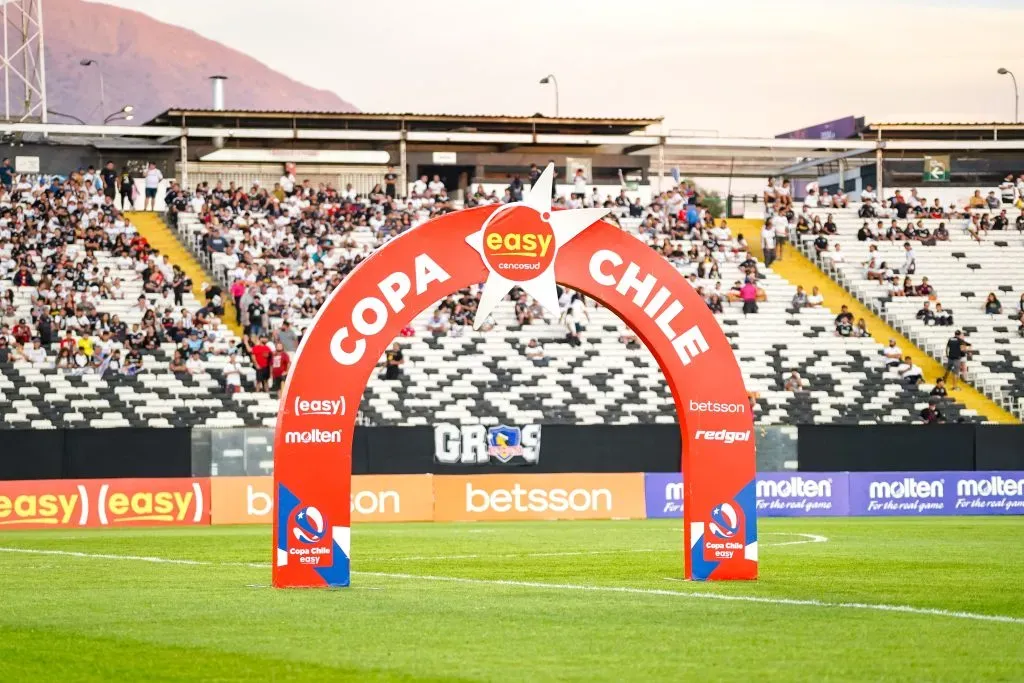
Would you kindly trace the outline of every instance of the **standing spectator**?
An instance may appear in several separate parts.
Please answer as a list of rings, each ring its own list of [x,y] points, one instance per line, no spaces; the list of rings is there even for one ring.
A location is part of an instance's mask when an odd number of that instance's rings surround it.
[[[291,361],[290,356],[283,343],[279,341],[276,345],[271,364],[272,390],[279,393],[289,370]]]
[[[777,214],[764,224],[761,235],[761,243],[764,256],[765,265],[770,267],[775,260],[776,252],[776,232],[772,225],[781,215]],[[786,219],[782,218],[783,222]]]
[[[964,334],[961,330],[957,330],[952,338],[947,342],[946,349],[946,369],[943,377],[944,381],[952,372],[953,378],[953,383],[951,389],[954,391],[958,389],[958,380],[965,379],[963,376],[970,347],[964,338]]]
[[[115,169],[113,161],[108,161],[105,165],[100,174],[102,180],[104,197],[110,200],[111,205],[116,197],[118,187],[118,175]]]
[[[289,320],[284,320],[276,334],[277,340],[283,348],[284,353],[293,353],[297,350],[298,344],[298,337]]]
[[[144,211],[156,211],[155,201],[160,182],[163,180],[163,175],[153,162],[149,162],[145,177],[145,188]]]
[[[916,274],[916,256],[909,241],[904,243],[905,257],[903,272],[907,274]]]
[[[225,382],[225,387],[228,394],[233,394],[242,391],[242,367],[238,359],[237,354],[231,353],[227,362],[222,369]]]
[[[119,177],[119,184],[121,211],[134,208],[136,190],[131,175],[125,167],[122,171]]]
[[[252,347],[251,353],[256,372],[255,383],[254,390],[258,392],[268,392],[270,388],[271,364],[273,355],[273,351],[269,345],[266,336],[260,336],[257,343]]]
[[[9,158],[4,158],[1,166],[0,167],[0,183],[5,189],[9,190],[12,188],[13,178],[13,170],[11,167],[11,163]]]
[[[401,367],[404,363],[404,357],[399,343],[395,341],[385,354],[385,370],[383,379],[392,381],[399,380],[401,376]]]
[[[248,325],[248,333],[253,336],[261,336],[264,332],[264,321],[265,309],[259,296],[255,295],[252,300],[247,309]]]
[[[388,166],[384,177],[385,185],[385,196],[392,200],[396,198],[396,190],[398,175],[396,174],[393,166]]]
[[[757,299],[757,288],[751,278],[747,278],[740,290],[740,294],[743,305],[742,309],[744,314],[754,314],[758,312]]]

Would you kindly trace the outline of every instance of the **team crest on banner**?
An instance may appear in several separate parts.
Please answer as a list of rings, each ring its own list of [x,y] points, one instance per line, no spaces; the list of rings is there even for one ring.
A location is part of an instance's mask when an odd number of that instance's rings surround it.
[[[488,455],[506,464],[514,458],[523,456],[522,431],[519,427],[512,427],[505,425],[488,428],[487,436],[488,448]]]

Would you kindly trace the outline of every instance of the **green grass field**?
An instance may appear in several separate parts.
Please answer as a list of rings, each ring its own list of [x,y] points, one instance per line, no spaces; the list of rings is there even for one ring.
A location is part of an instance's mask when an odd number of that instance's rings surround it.
[[[362,525],[353,530],[354,574],[351,589],[279,591],[269,588],[270,529],[240,528],[0,533],[0,680],[79,681],[596,680],[796,681],[865,680],[939,681],[1024,680],[1024,518],[947,518],[943,519],[761,520],[761,580],[747,583],[691,583],[674,580],[682,574],[679,521]]]

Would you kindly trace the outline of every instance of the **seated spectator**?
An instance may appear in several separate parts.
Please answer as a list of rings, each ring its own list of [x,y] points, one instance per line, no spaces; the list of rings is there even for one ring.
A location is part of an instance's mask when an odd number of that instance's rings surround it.
[[[795,393],[804,391],[804,381],[796,370],[793,370],[788,378],[786,379],[784,387],[786,391],[793,392]]]
[[[920,285],[917,286],[916,291],[916,296],[923,297],[931,297],[934,293],[934,288],[930,284],[927,277],[923,277]]]
[[[864,221],[857,233],[857,240],[862,242],[869,241],[873,241],[877,239],[877,234],[869,225],[868,221]]]
[[[536,338],[531,338],[528,342],[524,350],[526,357],[536,362],[546,360],[545,352],[543,347]],[[620,336],[620,343],[623,338]],[[628,342],[626,347],[629,348]]]
[[[986,202],[985,198],[981,196],[981,190],[975,190],[969,202],[969,207],[973,209],[986,208]]]
[[[448,319],[441,308],[437,308],[427,324],[427,329],[434,337],[442,336],[448,332]]]
[[[718,294],[712,294],[708,299],[707,304],[712,313],[719,314],[723,313],[723,306],[721,298]]]
[[[135,376],[143,372],[145,366],[142,354],[140,350],[136,348],[132,348],[125,358],[124,371],[125,374],[131,376]]]
[[[893,367],[899,364],[900,360],[903,356],[902,350],[898,347],[895,339],[890,339],[887,347],[883,349],[884,363],[886,367]]]
[[[995,294],[990,292],[987,297],[986,301],[983,308],[984,312],[988,315],[1001,315],[1003,310],[1001,303]]]
[[[835,243],[830,251],[823,254],[823,258],[833,264],[845,263],[845,253],[841,251],[841,243]]]
[[[818,287],[814,286],[811,294],[807,296],[807,306],[813,308],[819,308],[823,306],[824,298],[821,294]]]
[[[815,250],[815,254],[819,259],[822,255],[822,254],[828,251],[829,244],[827,239],[823,234],[819,234],[815,239],[813,243]]]
[[[931,399],[925,408],[921,411],[920,415],[924,423],[931,424],[943,423],[946,421],[944,416],[939,409],[935,399]]]
[[[1021,213],[1017,217],[1015,221],[1016,229],[1019,231],[1024,231],[1024,208],[1022,208]],[[1024,201],[1024,198],[1021,199]]]
[[[926,325],[935,325],[935,313],[930,306],[930,301],[924,301],[922,308],[916,313],[916,319],[921,320]]]
[[[791,303],[792,303],[793,308],[798,309],[805,308],[808,304],[808,298],[802,286],[798,286]]]
[[[193,352],[189,357],[188,361],[186,361],[186,367],[189,374],[194,375],[204,372],[205,368],[198,352]]]
[[[726,294],[726,300],[730,303],[735,303],[743,300],[741,292],[743,284],[737,279]]]
[[[953,312],[950,310],[944,309],[941,303],[937,303],[935,310],[935,325],[940,326],[951,326],[954,324],[953,317]]]
[[[993,219],[991,229],[994,230],[1007,230],[1010,222],[1006,209],[1004,209]]]
[[[855,328],[852,336],[862,338],[870,337],[870,334],[867,328],[865,319],[859,319]]]
[[[181,351],[175,351],[172,359],[169,364],[169,369],[177,378],[182,379],[190,375],[190,371],[182,355]]]
[[[908,355],[903,358],[901,363],[896,367],[896,371],[907,386],[917,386],[923,379],[923,374],[921,368],[913,364],[911,356]]]
[[[993,210],[999,210],[1001,203],[999,198],[994,190],[991,190],[988,194],[985,200],[985,204],[988,209]]]
[[[837,336],[847,337],[851,336],[853,331],[853,315],[849,311],[847,305],[842,305],[840,314],[835,317],[835,328]]]
[[[944,379],[940,377],[936,381],[934,386],[929,393],[930,396],[942,398],[947,396],[947,392]]]
[[[26,346],[22,351],[22,357],[34,367],[42,367],[46,365],[46,350],[41,345],[41,340],[37,337],[33,337],[30,346]]]

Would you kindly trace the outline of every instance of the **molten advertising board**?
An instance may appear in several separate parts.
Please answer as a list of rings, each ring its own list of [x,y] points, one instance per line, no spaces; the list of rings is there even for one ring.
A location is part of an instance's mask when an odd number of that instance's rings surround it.
[[[479,325],[512,288],[517,286],[557,315],[556,281],[592,297],[622,318],[655,355],[675,397],[682,436],[681,468],[685,484],[683,576],[695,579],[754,579],[757,573],[757,549],[753,423],[740,371],[729,342],[701,297],[672,265],[633,236],[604,221],[605,209],[551,210],[553,165],[549,165],[522,202],[452,212],[400,234],[355,268],[324,303],[302,340],[282,397],[275,440],[275,497],[273,585],[282,587],[349,585],[352,440],[357,408],[369,378],[385,351],[419,312],[457,290],[485,281],[475,322]],[[315,405],[327,408],[317,411],[298,408]]]
[[[99,479],[95,480],[64,480],[0,482],[0,528],[18,528],[29,529],[86,527],[206,525],[210,523],[209,496],[209,479]]]

